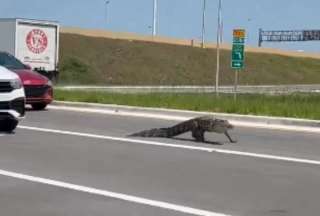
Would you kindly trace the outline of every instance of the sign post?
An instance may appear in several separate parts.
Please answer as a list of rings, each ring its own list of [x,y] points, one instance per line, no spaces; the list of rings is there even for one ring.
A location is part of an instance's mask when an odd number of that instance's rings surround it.
[[[238,81],[238,77],[239,71],[238,68],[235,72],[235,76],[234,91],[234,101],[238,100],[237,99],[237,95]]]
[[[245,30],[243,29],[236,29],[234,30],[233,31],[233,38],[232,55],[231,66],[234,70],[235,68],[235,74],[234,93],[234,100],[238,99],[237,98],[237,91],[239,75],[238,76],[240,70],[244,68],[244,60],[245,38]]]

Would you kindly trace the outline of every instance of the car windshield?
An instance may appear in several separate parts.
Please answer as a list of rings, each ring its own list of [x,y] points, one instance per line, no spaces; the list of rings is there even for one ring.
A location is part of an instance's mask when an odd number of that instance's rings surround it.
[[[27,67],[17,59],[13,56],[7,53],[1,52],[0,53],[0,65],[5,67],[10,70],[13,70],[26,69]]]

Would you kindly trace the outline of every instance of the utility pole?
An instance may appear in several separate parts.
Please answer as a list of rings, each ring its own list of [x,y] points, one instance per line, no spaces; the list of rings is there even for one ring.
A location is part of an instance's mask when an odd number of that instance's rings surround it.
[[[106,21],[105,19],[106,22],[106,25],[108,25],[108,6],[110,2],[109,0],[105,1],[105,14],[106,12],[105,17]]]
[[[222,4],[221,0],[219,0],[218,11],[218,18],[217,35],[217,48],[216,46],[217,52],[217,60],[216,77],[216,82],[215,89],[216,95],[218,98],[219,94],[219,82],[220,64],[220,44],[222,37]]]
[[[206,0],[203,0],[203,9],[202,24],[202,42],[201,47],[204,48],[205,44],[205,23],[206,7]]]
[[[158,19],[157,21],[158,13],[158,4],[157,0],[154,0],[153,15],[153,34],[151,35],[156,36],[157,34],[157,29]]]

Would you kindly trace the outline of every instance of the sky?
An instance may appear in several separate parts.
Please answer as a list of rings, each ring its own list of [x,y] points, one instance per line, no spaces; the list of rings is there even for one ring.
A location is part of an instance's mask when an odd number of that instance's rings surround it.
[[[0,17],[7,18],[19,17],[36,19],[55,20],[59,22],[63,26],[68,26],[97,29],[106,29],[111,31],[124,32],[132,32],[146,35],[152,33],[153,13],[153,0],[109,0],[109,4],[105,4],[106,0],[1,0],[0,13]],[[320,25],[319,18],[320,0],[245,0],[240,1],[232,0],[222,0],[223,32],[223,41],[229,43],[232,41],[232,30],[235,28],[244,28],[247,32],[247,38],[246,43],[252,46],[258,46],[258,32],[259,28],[266,30],[287,30],[320,29]],[[179,38],[201,40],[202,12],[202,8],[203,0],[158,0],[158,18],[159,22],[158,31],[158,35]],[[206,41],[214,42],[216,39],[218,0],[207,0],[206,21]],[[263,43],[263,47],[270,47],[291,50],[295,50],[320,53],[320,41],[318,42]]]

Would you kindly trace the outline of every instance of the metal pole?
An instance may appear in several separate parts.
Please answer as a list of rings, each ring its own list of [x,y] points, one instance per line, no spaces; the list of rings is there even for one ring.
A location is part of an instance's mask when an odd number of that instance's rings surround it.
[[[105,6],[106,6],[105,10],[106,14],[105,16],[106,20],[106,26],[108,23],[108,6],[110,2],[111,1],[105,1]]]
[[[221,0],[219,0],[218,11],[218,19],[217,36],[217,48],[216,46],[217,52],[217,60],[216,77],[216,82],[215,89],[216,95],[218,98],[219,94],[219,82],[220,64],[220,43],[222,34],[221,29],[221,23],[222,19],[221,15],[222,5]]]
[[[263,31],[260,27],[259,32],[259,42],[258,46],[261,47],[262,43],[262,33]]]
[[[206,11],[206,0],[203,0],[203,10],[202,25],[202,42],[201,47],[204,48],[205,44],[204,46],[205,42],[205,17],[206,13],[205,15]]]
[[[157,32],[157,17],[158,13],[157,9],[158,11],[157,4],[158,6],[157,0],[154,0],[153,16],[153,36],[156,36]]]
[[[237,99],[238,84],[238,76],[239,72],[238,68],[235,72],[235,76],[234,91],[234,101],[238,100]]]

